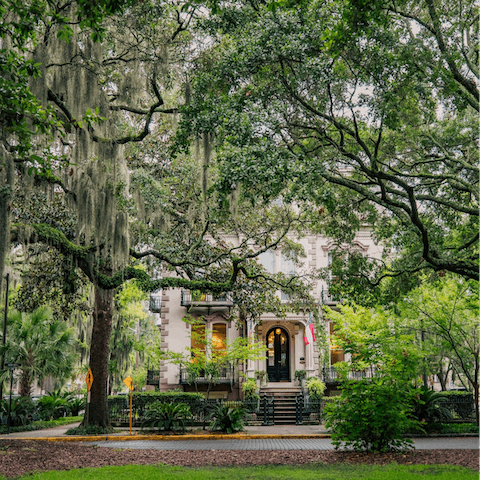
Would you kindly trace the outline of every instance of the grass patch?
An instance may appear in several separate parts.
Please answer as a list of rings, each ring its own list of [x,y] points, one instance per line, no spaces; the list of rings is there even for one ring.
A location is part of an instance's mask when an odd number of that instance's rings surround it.
[[[58,419],[45,421],[35,421],[27,425],[12,427],[10,427],[10,433],[32,431],[53,428],[78,422],[80,422],[83,420],[83,416],[75,416],[73,417],[63,417]],[[0,428],[0,434],[4,434],[7,433],[7,426],[3,425]]]
[[[117,480],[130,480],[135,477],[144,480],[155,480],[159,478],[171,480],[229,480],[236,478],[255,480],[348,480],[356,479],[363,480],[401,480],[414,478],[418,476],[438,480],[478,480],[478,472],[461,467],[446,465],[400,465],[393,463],[385,466],[335,464],[331,465],[313,464],[294,466],[223,467],[206,467],[198,468],[174,467],[162,465],[136,466],[132,465],[117,467],[88,468],[68,471],[39,473],[22,477],[29,480],[71,480],[75,479],[88,480],[109,480],[113,478]]]

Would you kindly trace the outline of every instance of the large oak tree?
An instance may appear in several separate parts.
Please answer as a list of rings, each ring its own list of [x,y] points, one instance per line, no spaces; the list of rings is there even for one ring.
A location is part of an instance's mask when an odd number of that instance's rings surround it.
[[[0,251],[2,272],[5,253],[10,243],[30,245],[42,243],[68,259],[63,278],[75,279],[78,269],[92,283],[94,292],[93,324],[90,345],[90,365],[93,375],[89,423],[108,427],[108,416],[106,392],[114,290],[132,277],[146,292],[171,287],[181,287],[217,293],[233,290],[237,280],[275,285],[301,286],[294,278],[268,277],[251,262],[264,251],[281,246],[291,228],[300,224],[298,217],[290,208],[257,209],[249,218],[243,215],[230,221],[223,204],[216,208],[210,197],[208,178],[213,175],[208,136],[204,136],[198,178],[186,167],[179,167],[175,182],[165,175],[165,165],[172,171],[175,167],[162,145],[160,153],[144,147],[125,149],[131,144],[143,145],[155,129],[161,130],[165,116],[174,116],[188,95],[179,93],[185,61],[191,54],[187,28],[195,21],[196,7],[160,3],[140,3],[114,15],[121,5],[101,2],[99,12],[86,4],[44,2],[38,12],[36,3],[17,10],[17,2],[9,2],[5,18],[13,28],[2,32],[4,42],[24,64],[17,73],[11,60],[4,82],[14,93],[1,104],[7,114],[2,131],[2,206],[5,222]],[[47,206],[58,202],[69,217],[66,221],[55,207],[33,211],[21,208],[20,195],[28,196],[43,189]],[[133,268],[133,263],[148,259],[161,269],[168,265],[173,275],[159,278],[157,274]],[[19,42],[11,35],[26,17],[32,31]],[[223,241],[222,232],[235,235],[239,242],[234,246]],[[238,211],[243,214],[246,207],[239,202]],[[27,100],[21,104],[19,91]],[[16,221],[10,227],[12,212]],[[74,289],[74,281],[67,283]]]
[[[193,132],[215,132],[221,168],[220,186],[227,192],[241,184],[245,194],[254,197],[298,199],[307,201],[314,225],[347,244],[361,226],[370,225],[377,240],[385,245],[385,259],[379,262],[353,254],[343,257],[351,267],[342,278],[355,284],[357,292],[369,289],[386,277],[399,278],[410,289],[417,271],[449,271],[478,281],[478,6],[473,2],[413,1],[331,2],[245,2],[228,5],[204,22],[204,28],[217,39],[210,51],[197,61],[197,74],[192,84],[194,94],[184,116],[183,139]]]

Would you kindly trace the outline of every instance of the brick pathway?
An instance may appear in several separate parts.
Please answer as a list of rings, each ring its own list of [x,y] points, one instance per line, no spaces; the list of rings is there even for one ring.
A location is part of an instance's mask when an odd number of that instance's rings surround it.
[[[171,450],[332,450],[333,447],[329,438],[311,439],[270,438],[268,439],[224,440],[166,441],[145,441],[141,440],[125,441],[116,441],[84,442],[88,445],[96,445],[100,447],[140,449]],[[416,449],[478,449],[479,445],[478,438],[472,437],[452,437],[450,438],[422,438],[414,439],[414,444]]]

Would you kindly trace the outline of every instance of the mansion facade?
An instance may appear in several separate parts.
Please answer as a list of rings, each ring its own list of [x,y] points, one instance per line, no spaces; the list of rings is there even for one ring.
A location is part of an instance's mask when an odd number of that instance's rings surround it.
[[[191,335],[193,326],[181,320],[188,314],[201,320],[205,325],[206,331],[212,335],[213,345],[233,341],[238,335],[252,337],[265,345],[266,359],[247,362],[239,367],[238,371],[227,371],[223,373],[210,393],[210,398],[225,398],[231,400],[242,398],[241,383],[244,376],[255,377],[258,372],[266,372],[268,376],[268,383],[264,384],[264,388],[290,389],[297,385],[294,375],[296,371],[306,370],[306,379],[313,376],[322,378],[326,369],[338,362],[344,360],[343,352],[331,344],[328,355],[329,365],[324,365],[319,356],[326,357],[320,352],[316,341],[306,341],[306,334],[313,317],[310,312],[288,313],[285,318],[280,318],[271,313],[264,313],[258,322],[249,321],[241,328],[235,319],[235,305],[228,296],[220,298],[180,289],[171,289],[161,292],[161,303],[156,310],[161,333],[161,348],[184,354],[186,348],[193,347]],[[332,251],[338,247],[334,242],[320,235],[309,235],[299,240],[306,255],[303,266],[296,273],[312,272],[330,266],[332,259]],[[160,391],[179,389],[191,392],[195,388],[178,366],[162,360],[159,377],[153,383],[159,386]],[[258,259],[269,273],[294,273],[294,265],[282,256],[281,250],[265,252]],[[375,245],[368,229],[359,230],[349,249],[354,248],[367,257],[380,258],[382,249]],[[321,310],[323,305],[335,306],[337,302],[329,295],[326,282],[318,281],[312,287],[312,296],[318,300],[317,307]],[[327,334],[334,330],[330,320],[325,319],[325,329]],[[288,296],[279,291],[282,301],[288,302]],[[197,382],[197,387],[201,391],[202,383],[200,378]]]

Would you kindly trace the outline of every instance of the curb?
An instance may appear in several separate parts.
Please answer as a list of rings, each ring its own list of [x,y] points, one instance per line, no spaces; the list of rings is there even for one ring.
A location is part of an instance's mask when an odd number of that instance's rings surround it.
[[[107,441],[130,441],[134,440],[153,441],[192,441],[215,440],[238,440],[261,439],[307,439],[330,438],[331,434],[268,434],[234,435],[236,436],[219,434],[217,435],[185,435],[181,436],[141,435],[123,435],[119,436],[109,435],[85,436],[53,437],[17,437],[13,440],[45,441],[58,442],[84,442]]]

